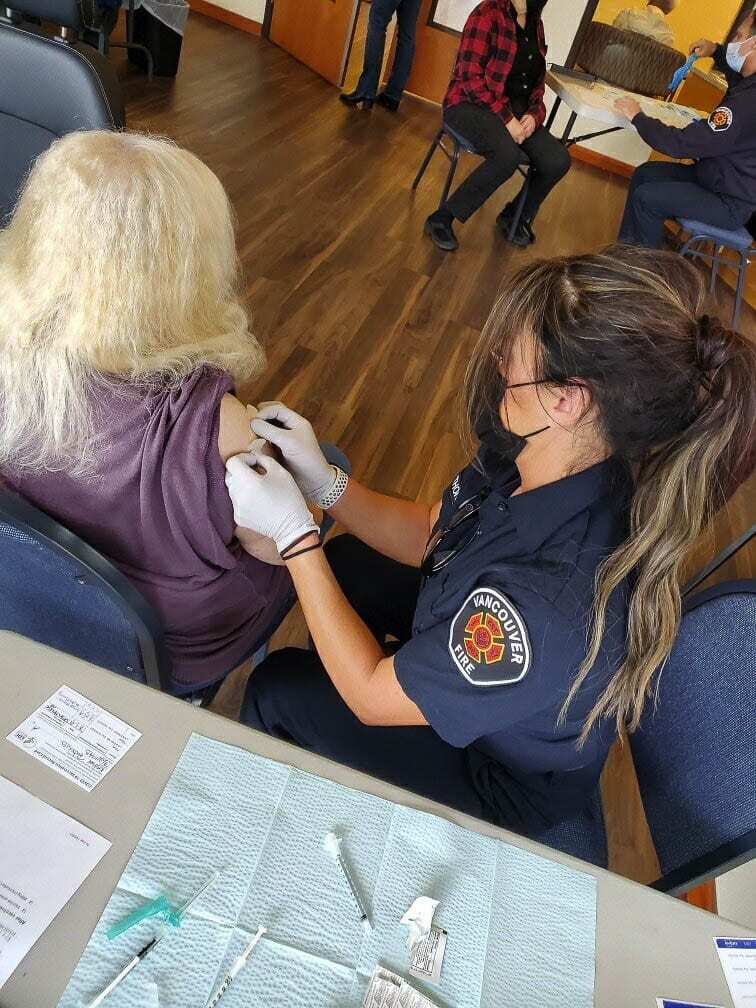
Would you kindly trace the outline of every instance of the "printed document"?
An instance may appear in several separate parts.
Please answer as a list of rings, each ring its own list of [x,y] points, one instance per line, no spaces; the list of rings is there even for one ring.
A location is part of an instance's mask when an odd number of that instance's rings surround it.
[[[0,988],[53,919],[78,889],[110,847],[110,842],[61,812],[43,802],[0,775]]]

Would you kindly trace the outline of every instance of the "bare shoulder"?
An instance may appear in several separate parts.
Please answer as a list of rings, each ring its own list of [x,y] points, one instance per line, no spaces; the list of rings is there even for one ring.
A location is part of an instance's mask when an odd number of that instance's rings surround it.
[[[232,394],[226,393],[221,399],[218,441],[219,453],[224,463],[233,455],[246,451],[250,443],[254,438],[250,428],[250,423],[257,411],[254,406],[246,406]]]

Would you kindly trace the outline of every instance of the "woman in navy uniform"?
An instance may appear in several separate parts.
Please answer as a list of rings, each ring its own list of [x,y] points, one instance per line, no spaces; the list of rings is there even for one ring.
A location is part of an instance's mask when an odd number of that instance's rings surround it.
[[[479,450],[433,507],[376,493],[327,465],[309,422],[279,403],[263,405],[252,432],[278,447],[287,468],[260,454],[261,440],[228,463],[227,481],[237,523],[273,538],[292,575],[317,652],[288,648],[272,654],[251,675],[241,713],[245,723],[493,822],[533,834],[578,812],[593,792],[618,724],[636,726],[653,677],[674,643],[680,612],[678,565],[717,504],[756,466],[756,350],[704,313],[704,285],[692,265],[675,255],[617,246],[601,254],[533,263],[519,273],[494,308],[469,367],[464,390],[467,422],[478,434]],[[332,539],[324,553],[305,498],[326,509],[352,534]]]
[[[630,119],[643,140],[654,149],[671,157],[696,159],[694,164],[651,162],[641,165],[633,174],[619,234],[619,241],[651,247],[662,247],[665,220],[672,217],[684,217],[727,230],[737,230],[747,222],[756,209],[756,36],[756,13],[751,12],[741,23],[731,43],[724,49],[702,39],[692,47],[702,55],[714,55],[717,67],[726,70],[729,87],[722,104],[706,119],[694,122],[682,129],[669,126],[643,113],[639,104],[632,98],[618,99],[615,108]]]

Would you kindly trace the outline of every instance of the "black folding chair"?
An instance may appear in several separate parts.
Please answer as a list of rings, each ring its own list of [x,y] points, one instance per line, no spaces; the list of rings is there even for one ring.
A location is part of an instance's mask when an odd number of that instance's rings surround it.
[[[437,148],[441,150],[450,162],[449,168],[438,207],[444,206],[448,196],[462,151],[478,156],[482,156],[473,144],[447,124],[443,122],[424,159],[412,184],[412,191],[416,190]],[[520,151],[521,159],[518,170],[525,180],[517,203],[507,236],[508,241],[512,241],[520,222],[528,191],[530,181],[528,168],[530,161],[525,152]],[[453,143],[450,151],[444,144],[444,137]]]

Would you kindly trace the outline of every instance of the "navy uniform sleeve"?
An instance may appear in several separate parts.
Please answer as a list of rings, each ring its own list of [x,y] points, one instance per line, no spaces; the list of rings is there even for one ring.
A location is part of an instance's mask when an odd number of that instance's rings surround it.
[[[660,121],[641,112],[636,115],[632,122],[642,139],[655,150],[672,157],[681,158],[709,158],[727,155],[738,149],[748,134],[748,124],[746,115],[735,116],[730,106],[724,105],[714,110],[709,117],[692,123],[682,129],[666,125]]]
[[[418,633],[394,655],[394,666],[401,688],[419,707],[429,724],[449,744],[461,748],[547,709],[559,708],[586,652],[585,622],[578,613],[570,620],[530,589],[508,586],[506,590],[488,583],[473,589],[452,617]]]

